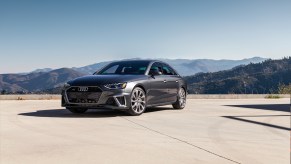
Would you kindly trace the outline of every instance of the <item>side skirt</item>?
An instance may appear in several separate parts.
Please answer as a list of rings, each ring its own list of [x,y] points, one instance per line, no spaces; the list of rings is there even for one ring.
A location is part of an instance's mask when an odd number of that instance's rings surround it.
[[[167,105],[171,105],[176,102],[167,102],[165,103],[151,104],[146,106],[146,107],[159,106]]]

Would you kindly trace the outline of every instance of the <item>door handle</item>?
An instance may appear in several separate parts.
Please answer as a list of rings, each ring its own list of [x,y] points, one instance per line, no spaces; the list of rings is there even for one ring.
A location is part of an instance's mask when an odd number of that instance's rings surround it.
[[[166,83],[168,81],[165,80],[162,82]]]

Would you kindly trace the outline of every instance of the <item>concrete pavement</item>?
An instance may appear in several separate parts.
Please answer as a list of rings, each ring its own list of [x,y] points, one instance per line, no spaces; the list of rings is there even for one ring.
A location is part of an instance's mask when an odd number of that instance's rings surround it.
[[[167,106],[149,109],[146,113],[137,117],[128,116],[122,112],[107,110],[91,110],[84,114],[78,115],[72,114],[60,107],[60,100],[0,100],[0,164],[21,163],[72,163],[168,163],[274,163],[290,163],[290,110],[289,99],[188,99],[185,110],[173,110],[171,106]]]

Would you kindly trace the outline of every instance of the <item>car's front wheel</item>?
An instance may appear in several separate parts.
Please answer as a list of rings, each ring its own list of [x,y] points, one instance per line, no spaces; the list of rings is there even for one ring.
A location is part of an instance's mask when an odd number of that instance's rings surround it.
[[[180,88],[179,91],[179,92],[177,96],[177,101],[173,104],[172,105],[174,109],[183,109],[185,107],[186,103],[186,92],[184,88]]]
[[[84,113],[89,109],[83,108],[65,108],[68,109],[70,112],[78,114]]]
[[[128,113],[131,115],[135,116],[140,115],[145,111],[146,107],[146,95],[143,89],[139,87],[135,87],[132,92],[130,98],[130,106],[128,110]]]

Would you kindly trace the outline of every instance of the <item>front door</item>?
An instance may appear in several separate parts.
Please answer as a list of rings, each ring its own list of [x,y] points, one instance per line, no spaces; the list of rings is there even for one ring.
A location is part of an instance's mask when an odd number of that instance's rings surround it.
[[[147,104],[149,105],[153,105],[157,104],[166,103],[168,100],[168,84],[164,75],[162,75],[162,67],[160,63],[158,62],[156,62],[152,64],[150,71],[151,72],[151,70],[156,70],[160,72],[160,75],[156,75],[152,76],[150,75],[151,73],[149,73],[149,75],[150,89],[148,90],[147,97]]]

